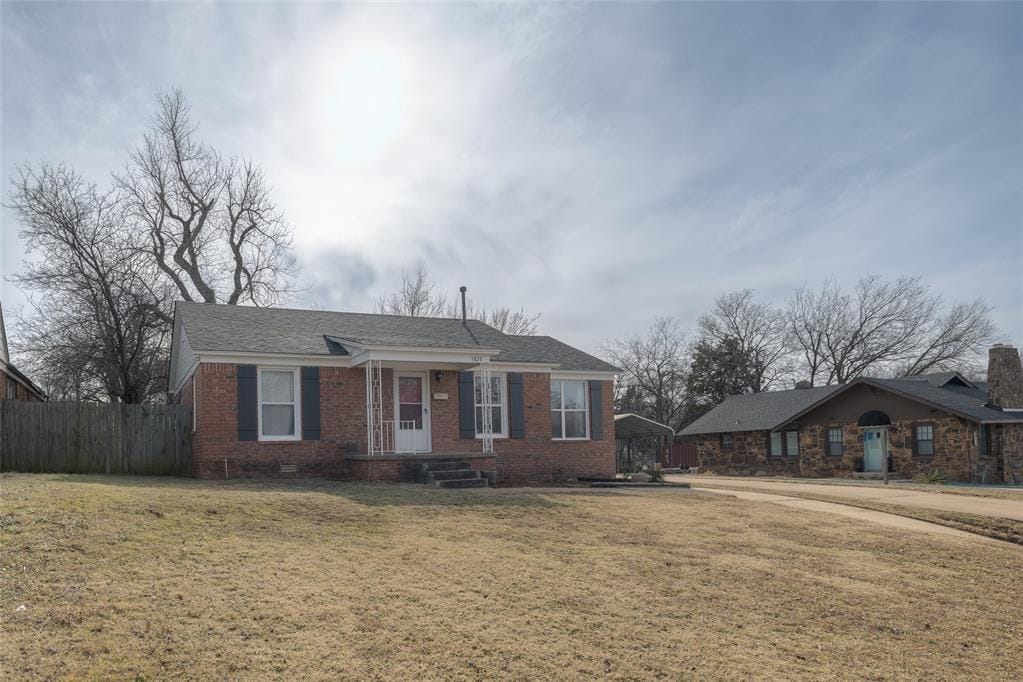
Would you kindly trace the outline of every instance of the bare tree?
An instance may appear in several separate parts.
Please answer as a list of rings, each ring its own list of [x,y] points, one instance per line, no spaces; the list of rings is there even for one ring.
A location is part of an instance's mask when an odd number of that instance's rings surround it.
[[[662,317],[656,319],[646,333],[609,341],[604,347],[604,351],[609,360],[623,370],[616,387],[617,397],[621,400],[628,399],[630,410],[640,410],[642,415],[659,422],[673,426],[677,424],[682,414],[686,397],[686,381],[689,362],[686,336],[677,319]]]
[[[185,300],[237,304],[274,305],[292,295],[295,262],[291,253],[292,232],[273,202],[261,169],[250,160],[225,159],[199,139],[186,98],[180,90],[158,94],[158,109],[140,147],[134,151],[123,173],[116,178],[124,197],[126,214],[139,228],[139,248],[149,256]]]
[[[540,314],[530,315],[520,308],[517,312],[506,306],[490,310],[483,306],[477,307],[471,297],[466,302],[466,314],[469,319],[479,320],[504,333],[512,335],[534,335],[538,333],[538,322]],[[461,317],[460,303],[449,307],[448,315],[452,317]]]
[[[414,317],[446,317],[448,308],[446,298],[438,292],[435,282],[430,279],[426,266],[420,261],[411,275],[403,266],[401,287],[398,291],[388,295],[383,295],[377,300],[376,309],[378,313]]]
[[[132,247],[118,199],[113,193],[102,193],[65,166],[43,164],[39,169],[23,168],[12,182],[10,206],[19,217],[28,253],[35,256],[12,281],[36,295],[29,298],[35,315],[19,316],[18,329],[25,363],[53,397],[138,402],[157,397],[166,387],[166,352],[169,333],[171,290],[162,281],[152,263]]]
[[[968,303],[955,303],[948,312],[935,318],[928,326],[912,356],[900,371],[901,375],[915,375],[937,370],[954,370],[972,374],[983,368],[983,350],[996,339],[997,330],[989,315],[992,309],[982,298]]]
[[[979,351],[994,338],[996,330],[989,318],[990,307],[981,299],[968,303],[958,303],[943,314],[943,300],[918,278],[908,277],[887,283],[875,275],[861,279],[852,295],[844,293],[832,282],[826,282],[817,293],[801,288],[790,301],[787,316],[792,342],[805,361],[810,380],[823,379],[825,383],[844,383],[861,375],[919,374],[938,369],[964,368],[964,364],[975,362]]]
[[[380,313],[416,317],[461,317],[461,301],[448,302],[447,297],[440,293],[435,282],[431,279],[424,263],[420,262],[412,273],[403,268],[401,286],[397,292],[381,296],[376,303],[376,311]],[[466,314],[469,319],[480,320],[506,334],[519,335],[533,335],[537,333],[540,314],[530,315],[520,308],[518,312],[506,306],[490,310],[482,305],[477,305],[470,296],[466,302]]]
[[[843,308],[846,304],[833,280],[827,280],[819,292],[812,291],[804,285],[797,290],[790,300],[786,313],[786,319],[794,352],[802,357],[802,366],[806,374],[800,378],[809,382],[811,387],[816,385],[822,379],[826,382],[829,377],[828,364],[827,339],[834,335]]]
[[[698,324],[701,338],[713,340],[717,344],[734,344],[738,352],[744,357],[747,370],[747,384],[750,392],[766,391],[780,384],[790,371],[788,336],[783,313],[769,305],[756,302],[751,288],[719,295],[711,312],[700,317]]]

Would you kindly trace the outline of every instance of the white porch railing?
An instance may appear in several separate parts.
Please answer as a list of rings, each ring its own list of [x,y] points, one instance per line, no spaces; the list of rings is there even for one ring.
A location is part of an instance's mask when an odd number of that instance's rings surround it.
[[[493,409],[494,404],[493,385],[489,357],[485,356],[481,360],[477,372],[481,386],[481,401],[480,406],[482,414],[482,424],[476,426],[481,430],[483,453],[494,453],[493,422]]]
[[[380,360],[367,360],[365,365],[366,387],[367,454],[372,455],[392,454],[398,452],[398,447],[406,446],[400,451],[415,454],[417,450],[416,435],[418,421],[413,420],[405,421],[388,420],[383,418],[383,395],[382,364]],[[482,423],[476,425],[482,439],[482,452],[487,453],[494,453],[494,437],[493,410],[495,399],[489,356],[476,356],[472,359],[480,361],[475,371],[480,384],[480,403],[473,406],[480,408]],[[399,432],[410,431],[407,446],[404,439],[399,440]],[[428,386],[424,385],[424,390],[428,390]]]

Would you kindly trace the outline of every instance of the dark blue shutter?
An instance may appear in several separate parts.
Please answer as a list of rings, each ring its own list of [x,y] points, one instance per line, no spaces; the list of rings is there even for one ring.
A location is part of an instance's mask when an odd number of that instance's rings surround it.
[[[525,437],[524,411],[523,378],[521,373],[508,373],[507,377],[509,405],[509,434],[511,438],[521,439]]]
[[[475,439],[476,435],[475,420],[474,377],[472,372],[463,371],[458,373],[459,399],[459,427],[461,439]]]
[[[320,398],[319,367],[301,367],[302,435],[302,440],[320,440]]]
[[[239,365],[237,369],[237,405],[238,439],[242,441],[253,441],[258,440],[257,369],[255,365]]]
[[[603,440],[603,419],[602,396],[602,382],[598,381],[589,381],[590,415],[590,436],[592,440]]]

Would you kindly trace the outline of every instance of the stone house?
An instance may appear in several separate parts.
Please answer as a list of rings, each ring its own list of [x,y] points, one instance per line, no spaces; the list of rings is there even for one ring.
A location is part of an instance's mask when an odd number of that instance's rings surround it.
[[[45,401],[48,397],[36,384],[10,362],[9,351],[4,323],[2,307],[0,305],[0,400],[39,401]]]
[[[193,474],[204,478],[281,476],[286,475],[339,477],[358,480],[452,480],[454,486],[560,481],[583,476],[610,477],[615,475],[615,440],[611,383],[618,369],[552,337],[507,335],[477,320],[426,318],[178,302],[175,309],[170,374],[171,399],[193,407]]]
[[[860,378],[842,385],[776,391],[730,397],[678,434],[696,442],[701,468],[722,473],[824,477],[882,473],[886,459],[891,474],[906,478],[935,468],[958,480],[991,483],[1023,483],[1023,374],[1017,349],[1000,344],[989,350],[988,382],[971,382],[955,371],[893,379]]]

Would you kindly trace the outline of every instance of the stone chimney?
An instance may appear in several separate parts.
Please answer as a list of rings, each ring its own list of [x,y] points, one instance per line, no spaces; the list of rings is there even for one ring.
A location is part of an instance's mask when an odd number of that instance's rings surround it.
[[[1023,369],[1021,365],[1020,355],[1015,347],[1008,345],[998,344],[989,349],[989,358],[987,380],[987,404],[1003,408],[1012,408],[1019,409],[1023,408]]]

